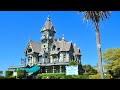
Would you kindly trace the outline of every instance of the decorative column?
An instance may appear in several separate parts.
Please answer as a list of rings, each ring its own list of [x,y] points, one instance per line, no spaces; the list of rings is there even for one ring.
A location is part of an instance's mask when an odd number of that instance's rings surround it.
[[[53,67],[53,74],[54,72],[54,65]]]
[[[53,63],[53,57],[51,55],[51,61],[49,62]]]
[[[59,67],[60,70],[60,74],[62,71],[62,66],[60,66],[60,69]]]
[[[46,68],[46,74],[47,72],[47,66]]]

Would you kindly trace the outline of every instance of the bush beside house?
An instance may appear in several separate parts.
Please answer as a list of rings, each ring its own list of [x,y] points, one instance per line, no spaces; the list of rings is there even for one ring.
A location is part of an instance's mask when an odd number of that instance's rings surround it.
[[[13,75],[13,71],[6,71],[5,74],[6,78],[8,78]]]
[[[24,70],[17,70],[17,78],[21,79],[26,77],[26,71]]]
[[[36,79],[89,79],[89,76],[87,75],[66,75],[63,73],[59,74],[61,73],[56,73],[52,74],[54,73],[51,73],[47,74],[38,74],[36,77]]]
[[[101,79],[101,75],[99,74],[95,75],[89,75],[89,79]],[[105,74],[104,77],[104,79],[111,79],[111,75],[109,74]]]

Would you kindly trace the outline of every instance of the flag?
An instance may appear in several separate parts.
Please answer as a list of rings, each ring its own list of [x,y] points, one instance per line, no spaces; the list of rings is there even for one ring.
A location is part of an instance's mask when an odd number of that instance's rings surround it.
[[[21,64],[25,64],[26,63],[26,59],[22,59],[21,57]]]

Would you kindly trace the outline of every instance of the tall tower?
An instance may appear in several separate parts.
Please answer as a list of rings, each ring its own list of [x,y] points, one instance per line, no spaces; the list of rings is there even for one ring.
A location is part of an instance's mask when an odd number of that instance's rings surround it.
[[[46,21],[41,30],[42,35],[41,39],[42,47],[40,47],[44,50],[42,51],[49,52],[50,51],[52,43],[53,43],[54,35],[56,33],[51,21],[49,16],[48,16]]]

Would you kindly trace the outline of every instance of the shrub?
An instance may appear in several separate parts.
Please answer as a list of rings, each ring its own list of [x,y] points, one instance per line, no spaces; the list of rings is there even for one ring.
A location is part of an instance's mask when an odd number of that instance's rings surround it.
[[[73,79],[72,75],[66,75],[65,74],[64,79]]]
[[[61,73],[49,73],[47,74],[38,74],[36,77],[36,79],[46,79],[48,76],[48,79],[63,79],[64,78],[64,74],[63,73],[59,74]]]
[[[5,77],[4,76],[0,76],[0,79],[5,79]]]
[[[64,79],[89,79],[89,76],[87,75],[65,75]]]
[[[11,75],[10,77],[6,77],[6,79],[16,79],[16,76]]]
[[[76,61],[70,61],[69,64],[69,66],[72,66],[80,64]]]
[[[6,71],[5,74],[6,77],[8,78],[13,75],[13,71]]]
[[[48,76],[48,79],[89,79],[89,75],[66,75],[62,73],[63,74],[57,73],[49,73],[47,74],[38,74],[36,77],[36,79],[46,79]]]
[[[98,73],[96,69],[95,69],[90,65],[83,65],[82,67],[84,71],[84,74],[87,75],[96,75]]]
[[[24,70],[17,70],[17,78],[20,78],[21,79],[26,77],[26,71]]]
[[[14,75],[10,76],[9,78],[14,79],[16,79],[16,76],[12,76]]]
[[[89,75],[89,79],[101,79],[101,75],[99,74],[95,75]],[[104,74],[104,79],[111,79],[111,75],[110,74],[106,74],[105,76]]]
[[[89,79],[89,75],[79,75],[79,79]]]

